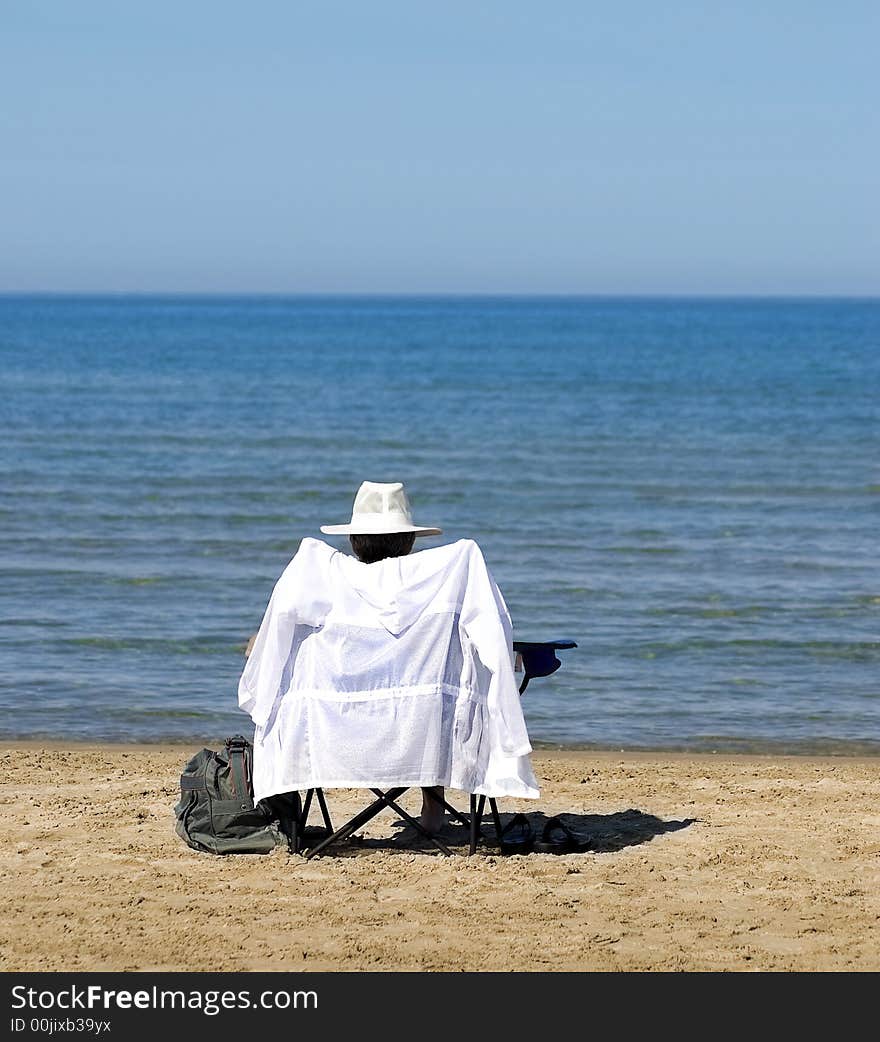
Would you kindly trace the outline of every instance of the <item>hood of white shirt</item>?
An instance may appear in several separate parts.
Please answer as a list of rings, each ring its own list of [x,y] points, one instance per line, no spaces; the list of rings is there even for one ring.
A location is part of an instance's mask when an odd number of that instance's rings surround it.
[[[369,608],[372,614],[389,633],[399,635],[417,620],[428,606],[442,599],[451,600],[454,583],[457,567],[466,551],[468,541],[461,540],[453,544],[414,552],[405,557],[390,558],[370,564],[365,564],[350,556],[339,554],[334,560],[344,581],[354,595]]]

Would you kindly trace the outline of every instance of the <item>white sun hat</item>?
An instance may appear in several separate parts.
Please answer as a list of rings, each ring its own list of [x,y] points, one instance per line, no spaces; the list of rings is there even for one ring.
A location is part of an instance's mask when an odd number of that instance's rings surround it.
[[[405,533],[411,532],[418,536],[439,535],[443,533],[440,528],[413,525],[411,509],[402,482],[382,483],[363,481],[355,497],[350,524],[320,526],[321,533],[331,535],[355,535]]]

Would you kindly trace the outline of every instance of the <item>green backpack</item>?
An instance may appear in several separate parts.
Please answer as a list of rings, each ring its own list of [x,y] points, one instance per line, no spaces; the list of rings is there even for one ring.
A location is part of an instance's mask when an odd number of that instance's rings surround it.
[[[248,740],[239,735],[225,740],[223,749],[217,752],[204,748],[187,763],[180,780],[181,796],[175,808],[177,834],[192,848],[214,854],[269,853],[289,836],[289,818],[277,797],[254,805],[252,781],[253,748]]]

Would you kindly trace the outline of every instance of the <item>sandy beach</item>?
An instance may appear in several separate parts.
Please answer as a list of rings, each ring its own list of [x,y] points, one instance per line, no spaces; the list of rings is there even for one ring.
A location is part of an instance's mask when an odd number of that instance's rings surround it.
[[[551,970],[626,971],[880,970],[880,761],[870,759],[572,752],[541,752],[533,757],[543,796],[535,804],[500,801],[502,815],[524,810],[535,823],[560,813],[594,848],[587,853],[501,856],[487,845],[473,857],[441,855],[416,843],[388,812],[366,827],[362,842],[339,848],[338,854],[308,861],[279,850],[267,856],[214,857],[189,850],[172,829],[180,769],[195,747],[17,744],[2,745],[2,882],[7,908],[0,925],[0,965],[4,971],[115,970]],[[337,818],[363,801],[363,794],[337,790],[328,794]],[[464,854],[464,829],[452,825],[443,835]],[[466,796],[452,792],[452,802],[465,809]]]

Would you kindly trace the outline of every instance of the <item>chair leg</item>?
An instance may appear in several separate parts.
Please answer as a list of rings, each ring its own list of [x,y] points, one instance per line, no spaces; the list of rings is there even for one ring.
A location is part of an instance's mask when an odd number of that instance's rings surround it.
[[[477,798],[476,794],[470,794],[470,835],[469,856],[475,855],[480,826],[480,817],[477,811]]]
[[[317,797],[325,827],[328,833],[333,833],[334,830],[324,795],[323,790],[319,788],[311,788],[307,790],[305,800],[301,806],[301,810],[298,818],[300,835],[300,849],[302,846],[302,841],[308,821],[313,798]]]
[[[499,845],[501,842],[502,828],[499,814],[495,798],[489,797],[489,803]]]
[[[289,849],[291,853],[299,854],[302,846],[302,830],[304,823],[302,817],[302,804],[299,792],[294,793],[293,799],[294,805],[293,820],[291,824],[291,832],[289,840]]]
[[[304,829],[307,824],[311,805],[315,789],[308,789],[306,795],[301,817],[301,822]]]
[[[406,787],[391,789],[388,794],[383,794],[367,807],[356,815],[342,826],[334,833],[322,840],[315,846],[309,849],[305,854],[306,859],[310,859],[330,846],[331,844],[347,837],[378,814],[389,804],[389,800],[395,800],[406,791]]]
[[[317,797],[326,829],[331,833],[333,832],[333,825],[328,810],[323,791],[323,789],[319,788],[316,791]]]

